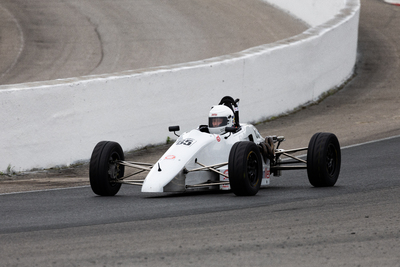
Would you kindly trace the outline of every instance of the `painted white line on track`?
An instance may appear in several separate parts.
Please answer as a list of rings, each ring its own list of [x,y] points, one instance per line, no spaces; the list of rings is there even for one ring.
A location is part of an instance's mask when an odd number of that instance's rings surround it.
[[[349,148],[351,148],[364,145],[375,143],[379,142],[393,139],[398,138],[400,138],[400,135],[396,135],[396,136],[389,137],[376,140],[374,140],[362,143],[346,146],[341,148],[341,150]]]
[[[7,195],[19,194],[32,193],[41,192],[54,191],[63,190],[76,189],[89,187],[89,185],[84,185],[86,186],[77,186],[73,187],[57,188],[50,189],[36,190],[26,191],[16,192],[4,193],[0,193],[0,196]]]

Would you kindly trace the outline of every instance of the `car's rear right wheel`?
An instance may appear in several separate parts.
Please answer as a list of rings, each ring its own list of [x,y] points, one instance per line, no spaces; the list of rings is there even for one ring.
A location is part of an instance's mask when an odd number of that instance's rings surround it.
[[[313,186],[318,187],[323,187],[334,186],[338,178],[340,170],[341,164],[341,154],[339,142],[335,134],[329,133],[315,133],[309,143],[307,157],[307,172],[309,181]]]

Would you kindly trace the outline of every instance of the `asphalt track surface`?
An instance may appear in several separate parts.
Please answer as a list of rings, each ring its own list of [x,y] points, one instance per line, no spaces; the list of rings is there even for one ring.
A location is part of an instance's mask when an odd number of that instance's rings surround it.
[[[202,193],[146,195],[139,193],[139,188],[125,186],[116,197],[106,198],[94,196],[89,187],[15,194],[1,195],[1,225],[0,229],[1,263],[6,266],[61,266],[208,266],[322,266],[399,266],[400,259],[399,238],[399,178],[398,155],[400,137],[342,149],[342,169],[337,186],[330,188],[311,188],[304,171],[289,172],[271,181],[272,185],[260,191],[257,196],[240,198],[228,193]],[[313,132],[322,131],[336,132],[343,146],[400,134],[399,94],[400,90],[399,75],[400,9],[380,1],[362,1],[359,37],[359,59],[355,77],[342,90],[318,104],[274,121],[258,125],[262,133],[286,135],[288,148],[306,145]]]
[[[138,187],[124,187],[116,197],[96,197],[89,187],[6,195],[0,196],[2,215],[0,233],[2,245],[2,265],[59,266],[318,266],[326,265],[337,266],[398,266],[399,262],[400,221],[398,196],[400,192],[400,179],[392,179],[400,175],[397,158],[400,137],[362,145],[342,150],[343,166],[339,182],[332,188],[314,188],[309,185],[305,171],[290,172],[272,181],[272,186],[263,189],[254,197],[236,197],[231,193],[209,193],[203,192],[180,194],[142,194]],[[385,163],[375,168],[381,158],[385,158]]]

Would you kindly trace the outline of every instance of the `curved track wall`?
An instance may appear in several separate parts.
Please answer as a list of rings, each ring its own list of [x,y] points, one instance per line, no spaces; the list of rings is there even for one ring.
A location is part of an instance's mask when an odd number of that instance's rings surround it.
[[[240,98],[241,121],[255,121],[287,112],[316,99],[322,94],[340,84],[352,74],[356,56],[360,0],[280,0],[267,1],[289,11],[314,27],[299,35],[276,43],[252,48],[242,52],[197,62],[121,73],[37,83],[0,86],[2,132],[0,142],[0,171],[10,166],[17,171],[71,164],[89,158],[93,148],[99,140],[113,140],[119,142],[126,151],[146,145],[164,142],[169,135],[166,126],[179,124],[182,130],[188,130],[206,122],[209,108],[227,94]],[[300,9],[313,12],[295,12]],[[321,18],[314,14],[324,14]]]

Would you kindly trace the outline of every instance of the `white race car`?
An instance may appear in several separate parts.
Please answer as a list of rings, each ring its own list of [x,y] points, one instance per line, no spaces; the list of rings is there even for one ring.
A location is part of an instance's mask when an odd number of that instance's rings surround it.
[[[307,169],[308,179],[312,186],[319,187],[333,186],[336,182],[340,173],[341,157],[340,146],[337,137],[331,133],[315,133],[309,143],[308,147],[286,150],[278,148],[285,137],[268,136],[264,139],[252,124],[239,124],[238,99],[227,96],[209,111],[209,125],[201,125],[196,129],[183,133],[158,161],[154,164],[126,161],[121,147],[117,142],[105,141],[99,142],[94,148],[90,161],[90,168],[89,172],[91,188],[95,194],[103,196],[111,196],[117,194],[122,184],[128,184],[141,186],[141,192],[183,192],[191,190],[232,190],[234,194],[239,196],[256,195],[261,186],[270,184],[270,176],[280,176],[282,170]],[[308,151],[306,160],[293,155],[295,152]],[[147,171],[147,176],[143,179],[133,179],[134,175]],[[168,129],[175,134],[179,130],[179,126],[173,126]],[[133,172],[124,176],[126,167],[132,168]]]

